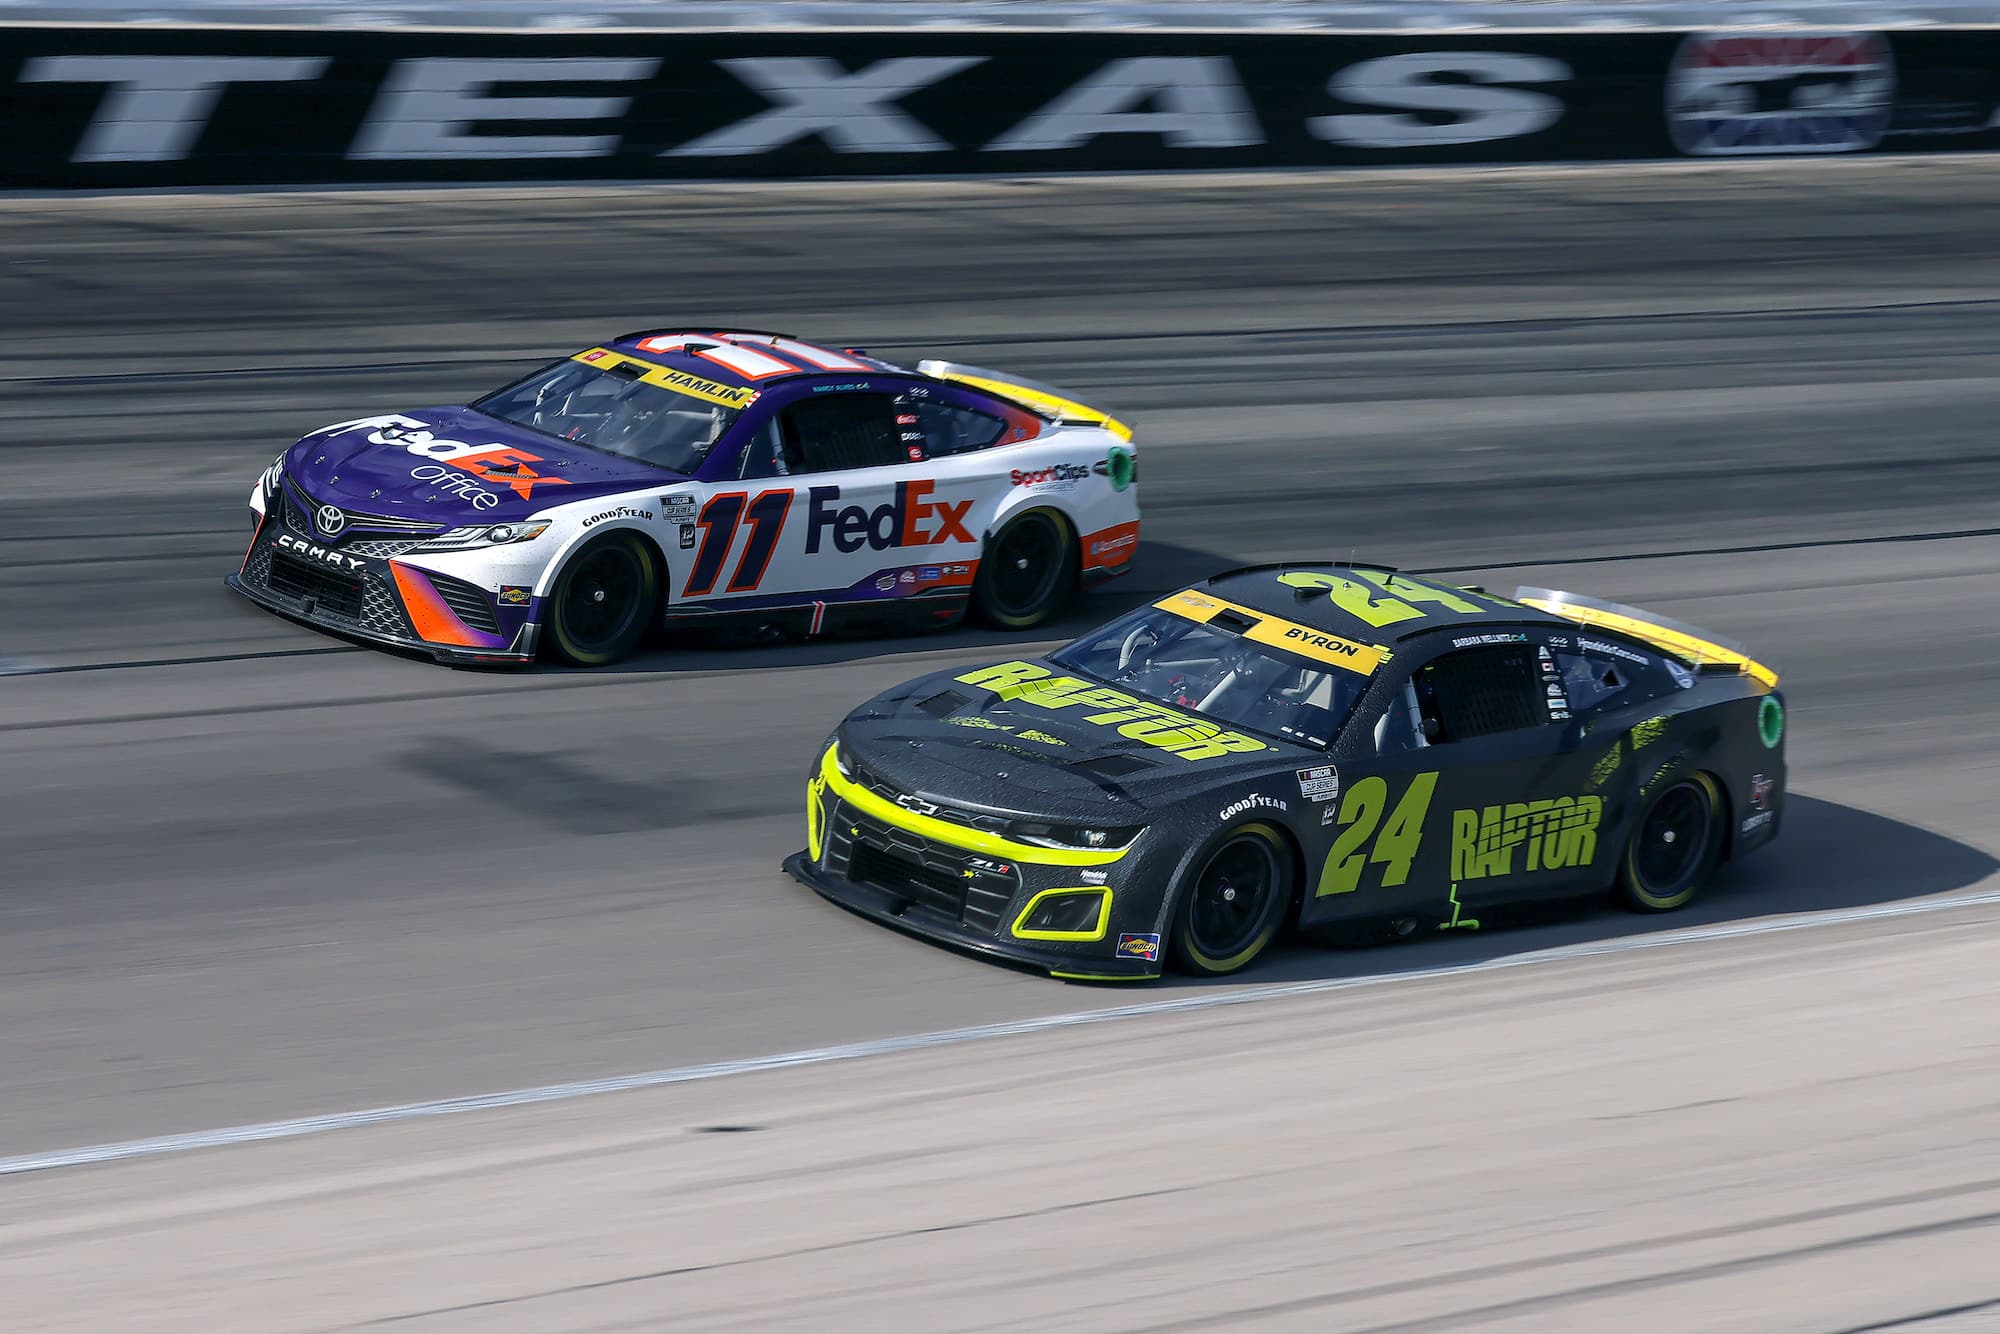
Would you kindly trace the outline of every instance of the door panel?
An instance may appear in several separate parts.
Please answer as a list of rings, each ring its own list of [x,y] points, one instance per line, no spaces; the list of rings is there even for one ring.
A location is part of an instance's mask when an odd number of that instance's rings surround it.
[[[1525,642],[1438,655],[1462,660],[1427,676],[1431,663],[1420,663],[1380,711],[1391,723],[1439,737],[1433,744],[1397,749],[1392,728],[1357,719],[1362,732],[1383,741],[1389,752],[1342,766],[1341,792],[1321,815],[1327,840],[1308,850],[1310,895],[1301,920],[1308,923],[1352,917],[1416,917],[1422,925],[1464,924],[1464,906],[1575,893],[1608,882],[1616,853],[1609,807],[1616,789],[1615,737],[1594,735],[1570,717],[1565,701],[1549,696],[1534,646]],[[1431,693],[1406,726],[1403,714],[1420,685]],[[1453,699],[1437,693],[1466,680],[1475,684]],[[1466,653],[1489,654],[1491,662],[1466,664]]]

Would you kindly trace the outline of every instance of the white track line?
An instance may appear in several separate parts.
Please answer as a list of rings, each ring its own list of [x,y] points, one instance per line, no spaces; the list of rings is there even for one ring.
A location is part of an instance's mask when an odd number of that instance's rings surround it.
[[[1465,964],[1184,995],[1116,1007],[796,1051],[762,1057],[689,1066],[464,1097],[398,1105],[0,1158],[0,1176],[222,1147],[436,1117],[537,1104],[789,1068],[872,1057],[1002,1037],[1024,1035],[1134,1018],[1288,999],[1337,991],[1464,976],[1590,957],[1918,915],[2000,902],[2000,889],[1946,898],[1818,913],[1586,943]]]

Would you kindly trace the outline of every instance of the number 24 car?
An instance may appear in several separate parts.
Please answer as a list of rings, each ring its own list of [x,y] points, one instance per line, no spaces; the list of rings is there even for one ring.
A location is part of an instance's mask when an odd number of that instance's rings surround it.
[[[1387,936],[1472,928],[1501,904],[1613,892],[1634,910],[1660,913],[1688,903],[1720,864],[1777,836],[1784,792],[1784,703],[1774,671],[1716,636],[1624,605],[1539,588],[1508,598],[1364,565],[1285,564],[1232,571],[1138,609],[1046,656],[933,673],[890,690],[850,713],[820,754],[807,782],[807,847],[785,863],[794,876],[837,904],[919,935],[1075,980],[1150,979],[1169,966],[1211,976],[1244,969],[1286,930]]]
[[[773,333],[646,331],[585,349],[468,405],[374,416],[331,425],[298,441],[265,471],[250,495],[255,535],[230,586],[268,609],[328,630],[461,663],[522,663],[539,654],[584,667],[619,661],[657,624],[734,620],[767,632],[814,634],[887,622],[952,624],[970,610],[1003,629],[1038,625],[1077,587],[1126,572],[1137,549],[1139,519],[1132,431],[1109,415],[1036,381],[936,360],[909,371],[855,349],[832,350]]]

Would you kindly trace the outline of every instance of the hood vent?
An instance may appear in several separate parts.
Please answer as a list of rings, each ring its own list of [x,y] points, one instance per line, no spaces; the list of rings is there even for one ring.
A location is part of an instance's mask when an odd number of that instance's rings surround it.
[[[967,697],[952,691],[945,691],[919,702],[915,707],[920,711],[935,717],[941,718],[949,716],[965,706],[969,701]]]
[[[1125,753],[1114,753],[1076,762],[1067,766],[1071,771],[1094,777],[1114,779],[1156,767],[1159,762],[1149,758]]]

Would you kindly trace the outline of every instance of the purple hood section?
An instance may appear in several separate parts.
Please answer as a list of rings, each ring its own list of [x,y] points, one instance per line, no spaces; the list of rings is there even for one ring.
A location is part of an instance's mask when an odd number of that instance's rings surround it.
[[[316,501],[332,502],[359,511],[453,525],[493,523],[520,519],[556,505],[650,487],[670,487],[686,481],[686,476],[566,443],[462,407],[444,407],[377,416],[337,425],[304,437],[286,453],[286,473]]]

